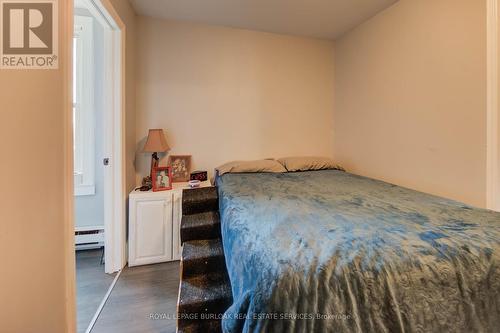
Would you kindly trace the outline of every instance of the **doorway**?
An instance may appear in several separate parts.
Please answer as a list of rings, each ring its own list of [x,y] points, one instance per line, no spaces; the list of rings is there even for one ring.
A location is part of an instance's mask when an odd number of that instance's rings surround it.
[[[123,50],[123,26],[107,0],[74,0],[73,65],[72,69],[74,182],[74,205],[77,302],[77,332],[90,332],[126,262],[125,253],[125,211],[123,145],[123,82],[122,78]]]

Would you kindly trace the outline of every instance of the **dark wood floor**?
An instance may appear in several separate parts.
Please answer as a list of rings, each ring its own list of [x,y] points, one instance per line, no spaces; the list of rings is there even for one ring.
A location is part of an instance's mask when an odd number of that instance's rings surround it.
[[[112,275],[105,274],[104,269],[104,265],[100,265],[102,250],[87,250],[76,252],[76,268],[77,302],[77,333],[85,332],[98,307],[106,293],[114,278],[114,274]]]
[[[167,263],[134,267],[125,267],[118,280],[91,333],[157,333],[173,333],[177,330],[175,317],[179,283],[179,261]]]

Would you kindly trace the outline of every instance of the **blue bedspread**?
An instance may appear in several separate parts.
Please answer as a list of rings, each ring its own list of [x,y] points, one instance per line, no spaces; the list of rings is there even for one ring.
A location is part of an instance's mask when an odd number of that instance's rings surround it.
[[[248,174],[226,174],[218,178],[223,244],[234,300],[223,319],[224,332],[500,332],[500,214],[344,172],[330,170],[279,174],[262,173]]]

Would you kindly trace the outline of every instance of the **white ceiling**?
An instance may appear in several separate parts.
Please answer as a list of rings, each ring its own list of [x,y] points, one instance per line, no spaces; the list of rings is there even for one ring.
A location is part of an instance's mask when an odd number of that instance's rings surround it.
[[[330,39],[335,39],[399,0],[130,0],[137,13],[141,15],[167,19],[193,22],[278,33]]]

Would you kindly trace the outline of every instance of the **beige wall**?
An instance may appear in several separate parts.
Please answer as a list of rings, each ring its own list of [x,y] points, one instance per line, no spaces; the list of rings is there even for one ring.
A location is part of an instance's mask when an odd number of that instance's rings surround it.
[[[16,163],[0,163],[2,189],[0,193],[0,249],[4,269],[0,275],[0,331],[5,333],[74,332],[74,254],[71,250],[72,244],[71,234],[74,230],[70,206],[72,199],[72,159],[70,107],[70,100],[65,100],[65,88],[71,86],[66,81],[64,69],[68,60],[69,45],[66,41],[72,37],[72,24],[67,23],[71,9],[66,1],[59,1],[59,70],[0,70],[0,147],[2,154]],[[134,186],[135,119],[134,48],[135,37],[134,32],[135,14],[126,0],[111,0],[118,13],[127,26],[127,101],[127,159],[128,189]]]
[[[135,186],[135,168],[134,164],[135,154],[135,123],[136,119],[135,110],[136,103],[135,98],[136,94],[135,89],[135,59],[136,27],[136,15],[128,0],[109,0],[125,25],[126,42],[125,45],[125,68],[126,72],[125,77],[125,89],[126,93],[125,100],[125,146],[126,180],[126,186],[127,192],[132,190]]]
[[[337,41],[335,46],[336,88],[334,151],[335,158],[350,171],[480,206],[486,206],[486,162],[486,2],[475,0],[401,0],[401,1],[355,29]]]
[[[66,86],[64,68],[68,60],[65,50],[69,50],[67,40],[70,36],[66,28],[67,2],[59,0],[59,70],[0,70],[0,148],[3,158],[0,164],[0,248],[2,267],[0,277],[0,331],[7,333],[33,333],[48,332],[55,333],[66,332],[68,327],[72,327],[73,314],[66,312],[66,301],[71,302],[73,289],[71,272],[73,267],[74,254],[69,251],[66,234],[74,229],[68,211],[64,209],[65,195],[71,185],[65,182],[65,173],[72,172],[67,162],[65,145],[70,113],[69,104],[65,105],[64,93]],[[65,200],[71,200],[71,194]]]
[[[149,156],[141,152],[148,128],[163,128],[166,132],[171,154],[192,154],[195,169],[204,169],[212,172],[214,167],[229,160],[312,154],[331,155],[333,150],[332,136],[333,88],[333,43],[329,41],[303,38],[204,25],[198,25],[160,20],[140,16],[138,20],[137,49],[137,124],[136,128],[138,179],[149,173]]]

